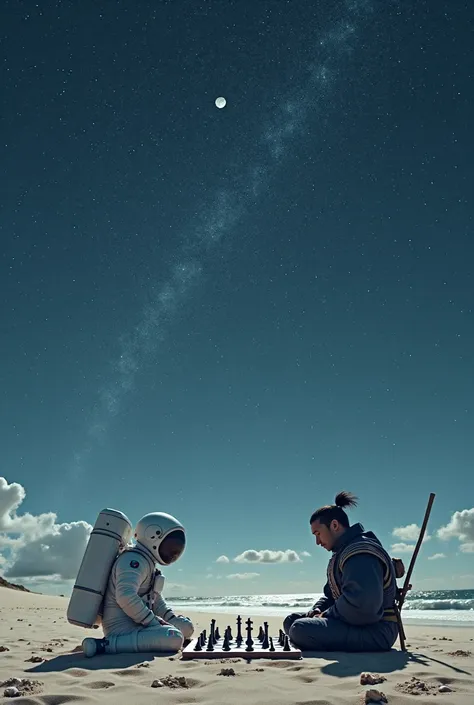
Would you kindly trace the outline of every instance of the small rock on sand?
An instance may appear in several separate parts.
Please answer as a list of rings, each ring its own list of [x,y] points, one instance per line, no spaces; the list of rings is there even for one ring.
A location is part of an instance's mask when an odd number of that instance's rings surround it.
[[[387,679],[385,677],[375,673],[375,674],[367,672],[363,672],[360,677],[360,681],[361,685],[373,685],[381,683]]]
[[[427,684],[426,682],[422,681],[415,677],[412,677],[412,679],[403,683],[400,683],[395,686],[398,691],[407,694],[417,695],[426,694],[433,694],[434,692],[438,692],[438,687],[434,685]]]
[[[182,676],[178,677],[169,675],[159,680],[153,681],[152,687],[161,687],[166,686],[172,688],[187,688],[189,687],[185,677]],[[154,685],[155,682],[158,685]]]
[[[384,693],[375,689],[369,689],[365,694],[365,703],[387,703],[388,701]]]
[[[4,697],[19,697],[21,694],[17,687],[11,686],[12,687],[7,687],[4,691]]]
[[[438,692],[443,693],[452,692],[452,689],[447,685],[442,685],[440,686],[439,687]]]
[[[25,695],[32,695],[39,694],[42,690],[43,683],[42,682],[26,678],[24,679],[13,677],[1,683],[0,686],[4,688],[4,697],[17,697]]]
[[[218,675],[227,676],[234,676],[236,675],[235,671],[232,667],[230,668],[222,668],[219,673]]]

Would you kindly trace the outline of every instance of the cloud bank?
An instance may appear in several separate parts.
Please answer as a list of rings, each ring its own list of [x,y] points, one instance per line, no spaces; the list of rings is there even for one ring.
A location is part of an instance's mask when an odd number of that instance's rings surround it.
[[[19,515],[18,511],[26,496],[23,486],[15,482],[9,484],[5,477],[0,477],[0,545],[2,573],[8,578],[48,579],[53,581],[70,580],[75,579],[92,527],[86,522],[80,521],[57,523],[57,515],[52,511],[35,516],[27,512]]]
[[[437,535],[441,540],[446,541],[457,538],[460,543],[460,550],[464,553],[474,553],[474,508],[459,511],[456,511],[452,516],[448,524],[438,530]]]
[[[281,550],[255,550],[251,549],[245,551],[234,558],[234,562],[239,563],[290,563],[301,562],[301,558],[296,551],[288,549],[283,551]]]
[[[404,526],[393,528],[392,535],[402,540],[401,542],[395,543],[390,547],[391,552],[396,554],[409,553],[413,553],[415,546],[420,534],[421,528],[415,523]],[[423,538],[423,544],[432,539],[431,536],[426,532]],[[407,543],[409,542],[415,542],[413,543]]]
[[[248,549],[231,559],[225,555],[221,555],[216,559],[216,563],[230,563],[231,561],[237,563],[265,563],[269,564],[282,563],[296,563],[302,561],[302,557],[307,557],[311,555],[305,550],[299,554],[295,551],[290,549],[282,550],[263,549],[263,550]]]

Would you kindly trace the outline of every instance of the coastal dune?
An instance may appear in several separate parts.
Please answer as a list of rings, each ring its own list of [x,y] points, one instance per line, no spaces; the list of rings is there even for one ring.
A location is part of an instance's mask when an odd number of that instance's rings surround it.
[[[471,705],[474,701],[474,633],[466,627],[438,627],[406,625],[408,652],[400,652],[398,644],[392,652],[380,654],[305,653],[302,660],[245,660],[232,658],[182,661],[180,654],[130,654],[84,658],[80,644],[85,636],[101,636],[99,631],[79,629],[66,621],[67,598],[37,594],[0,587],[0,698],[8,702],[3,693],[15,695],[15,703],[57,705],[70,702],[124,705],[137,705],[153,703],[195,703],[205,705],[239,704],[280,705],[349,705],[365,702],[367,690],[378,689],[392,705],[433,702],[439,705]],[[221,631],[229,624],[234,626],[237,610],[225,614],[189,613],[198,630],[209,629],[210,619],[216,618]],[[256,627],[268,620],[271,634],[277,634],[281,624],[281,618],[251,616]],[[379,675],[381,682],[373,685],[361,685],[361,674],[365,672]],[[249,616],[242,610],[242,618]]]

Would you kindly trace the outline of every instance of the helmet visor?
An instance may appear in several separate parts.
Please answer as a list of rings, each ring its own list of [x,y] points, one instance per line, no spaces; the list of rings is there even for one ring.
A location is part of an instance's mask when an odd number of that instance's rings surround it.
[[[179,559],[185,548],[186,541],[184,531],[181,529],[176,529],[168,534],[161,543],[159,547],[159,554],[164,564],[168,565]]]

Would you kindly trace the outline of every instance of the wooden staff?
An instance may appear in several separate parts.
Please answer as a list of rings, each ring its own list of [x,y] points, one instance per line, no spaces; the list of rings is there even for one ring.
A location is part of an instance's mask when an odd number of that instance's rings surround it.
[[[406,595],[411,588],[410,580],[418,554],[422,544],[432,507],[435,497],[435,493],[430,493],[428,504],[416,546],[412,556],[403,586],[398,592],[397,599],[395,606],[395,611],[399,628],[400,643],[401,645],[402,651],[406,651],[405,641],[406,637],[401,618],[401,612]]]

